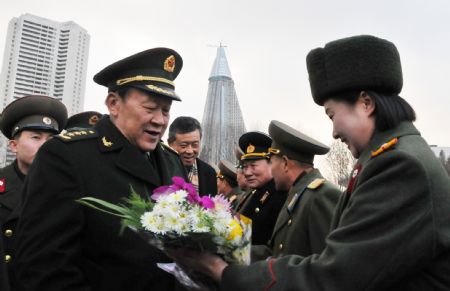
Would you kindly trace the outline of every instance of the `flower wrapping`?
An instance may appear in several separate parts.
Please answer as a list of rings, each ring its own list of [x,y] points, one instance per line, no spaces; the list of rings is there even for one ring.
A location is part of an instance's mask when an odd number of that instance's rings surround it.
[[[125,199],[125,203],[117,205],[91,197],[81,198],[78,202],[102,211],[121,217],[123,227],[128,227],[134,230],[150,244],[162,250],[169,247],[174,248],[189,248],[200,251],[208,251],[222,256],[227,262],[235,264],[248,265],[250,262],[251,220],[241,215],[233,213],[229,202],[222,194],[214,197],[206,196],[200,197],[193,185],[186,182],[182,177],[172,177],[173,184],[155,189],[149,200],[143,198],[132,189],[130,196]],[[214,289],[209,283],[205,282],[198,277],[174,264],[157,264],[160,268],[171,273],[183,284],[193,289]]]

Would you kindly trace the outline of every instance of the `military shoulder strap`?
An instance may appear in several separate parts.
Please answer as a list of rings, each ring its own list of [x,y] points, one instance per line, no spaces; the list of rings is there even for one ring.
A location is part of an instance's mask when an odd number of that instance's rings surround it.
[[[377,150],[373,151],[372,150],[371,156],[372,158],[377,156],[389,149],[390,149],[395,145],[397,144],[398,140],[398,138],[393,138],[393,139],[385,143],[380,147]]]
[[[67,131],[62,132],[58,135],[55,135],[55,138],[57,138],[65,142],[79,141],[80,140],[95,138],[99,135],[98,134],[95,130],[91,129],[87,129],[85,130],[81,130],[71,131],[67,132]]]
[[[317,178],[311,182],[307,187],[308,189],[312,189],[313,190],[318,188],[325,183],[326,180],[322,178]]]

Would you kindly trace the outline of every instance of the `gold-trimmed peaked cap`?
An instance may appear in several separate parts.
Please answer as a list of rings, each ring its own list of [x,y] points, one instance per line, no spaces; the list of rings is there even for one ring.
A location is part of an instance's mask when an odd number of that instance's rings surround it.
[[[24,130],[37,130],[48,131],[58,133],[63,129],[67,121],[68,114],[65,105],[57,99],[48,96],[34,95],[30,95],[15,100],[6,106],[1,114],[0,123],[0,127],[2,132],[8,139],[12,139],[18,133]]]
[[[153,48],[133,55],[112,64],[102,70],[94,76],[94,81],[99,84],[107,87],[109,91],[115,91],[122,88],[131,87],[143,90],[155,94],[170,98],[174,100],[182,101],[175,92],[175,88],[174,81],[178,75],[183,65],[182,57],[174,50],[167,48]]]
[[[270,154],[278,154],[287,156],[290,159],[310,164],[313,165],[314,155],[322,155],[328,153],[329,147],[322,143],[279,121],[272,120],[269,125],[268,131],[273,140],[269,150]]]
[[[264,158],[269,159],[268,150],[271,145],[272,141],[271,137],[264,133],[257,131],[253,131],[249,132],[243,134],[239,139],[239,146],[243,153],[240,160],[264,159]]]

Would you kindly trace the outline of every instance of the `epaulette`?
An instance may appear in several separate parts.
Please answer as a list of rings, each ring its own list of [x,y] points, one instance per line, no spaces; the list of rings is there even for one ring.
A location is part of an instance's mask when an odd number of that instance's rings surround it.
[[[91,129],[86,129],[86,130],[66,131],[64,131],[57,135],[55,135],[55,137],[65,142],[69,142],[87,139],[97,137],[98,135],[96,131]]]
[[[319,187],[324,183],[325,183],[326,180],[322,178],[317,178],[311,182],[307,187],[309,189],[315,189]]]
[[[160,143],[162,146],[162,148],[163,150],[167,150],[178,155],[178,152],[174,149],[168,145],[161,141]]]
[[[385,151],[393,147],[398,142],[398,138],[394,138],[388,142],[384,144],[376,150],[374,151],[372,151],[371,156],[372,158],[377,156],[384,152]]]

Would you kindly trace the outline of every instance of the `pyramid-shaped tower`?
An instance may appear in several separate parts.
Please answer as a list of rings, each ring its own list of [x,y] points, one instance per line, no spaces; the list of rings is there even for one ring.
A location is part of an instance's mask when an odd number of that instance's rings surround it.
[[[246,131],[244,122],[234,86],[234,82],[232,78],[226,57],[224,48],[221,44],[217,49],[217,54],[209,79],[209,85],[202,123],[203,132],[202,143],[202,148],[200,158],[205,161],[214,166],[218,164],[220,160],[225,159],[231,161],[235,161],[235,147],[237,146],[239,137]]]

